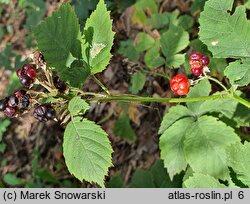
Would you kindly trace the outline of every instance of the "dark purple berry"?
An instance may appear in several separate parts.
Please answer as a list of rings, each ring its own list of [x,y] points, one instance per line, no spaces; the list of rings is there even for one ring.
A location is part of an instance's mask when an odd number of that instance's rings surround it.
[[[7,104],[7,99],[5,98],[3,99],[1,99],[0,102],[0,111],[3,111],[5,108]]]
[[[25,95],[21,96],[20,101],[20,107],[21,109],[26,108],[28,108],[30,103],[30,95],[28,94],[23,94]]]
[[[205,56],[203,56],[201,60],[201,62],[203,66],[207,66],[210,62],[209,57]]]
[[[50,106],[47,110],[46,117],[49,121],[50,120],[54,118],[55,114],[55,110],[51,107]]]
[[[46,104],[42,104],[44,105],[37,106],[35,109],[33,114],[36,119],[42,122],[47,122],[49,120],[53,119],[53,118],[55,114],[55,110],[50,106],[52,105]]]
[[[203,73],[203,69],[201,68],[193,68],[192,70],[191,68],[191,73],[195,76],[199,76]]]
[[[8,106],[10,107],[14,107],[18,106],[18,98],[15,96],[10,96],[8,102]]]
[[[25,75],[23,75],[19,78],[21,83],[21,84],[25,86],[25,87],[29,87],[33,81],[32,79]]]
[[[16,110],[15,108],[7,106],[4,110],[4,114],[8,117],[11,118],[15,116]]]
[[[59,91],[60,92],[64,92],[65,91],[67,87],[65,82],[61,80],[58,76],[53,76],[53,82],[55,86]]]

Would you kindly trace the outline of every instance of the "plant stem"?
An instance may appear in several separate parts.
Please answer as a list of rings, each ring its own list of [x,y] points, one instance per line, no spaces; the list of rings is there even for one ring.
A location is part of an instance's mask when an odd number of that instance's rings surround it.
[[[143,97],[129,96],[117,95],[102,97],[98,97],[90,99],[88,100],[90,101],[103,102],[114,101],[141,102],[150,102],[169,103],[173,103],[192,102],[201,101],[217,99],[222,98],[231,98],[231,95],[227,94],[222,94],[218,95],[204,96],[199,97],[189,98],[161,98]]]
[[[85,92],[77,88],[71,87],[69,89],[74,92],[79,93],[79,95],[84,96],[91,96],[100,97],[104,97],[109,96],[105,94],[101,94],[92,92]]]
[[[105,87],[101,82],[102,81],[99,81],[93,74],[92,76],[93,78],[98,85],[109,95],[110,95],[110,93],[108,89],[108,88]]]
[[[170,81],[170,77],[168,77],[168,76],[163,74],[150,71],[146,70],[143,70],[141,71],[150,75],[159,76],[157,77],[162,77]]]
[[[229,92],[227,88],[218,80],[212,77],[210,77],[206,75],[206,78],[212,81],[213,81],[219,85],[227,92]]]
[[[247,107],[250,108],[250,102],[242,98],[234,93],[233,92],[233,96],[232,94],[234,100],[238,101],[238,102]]]

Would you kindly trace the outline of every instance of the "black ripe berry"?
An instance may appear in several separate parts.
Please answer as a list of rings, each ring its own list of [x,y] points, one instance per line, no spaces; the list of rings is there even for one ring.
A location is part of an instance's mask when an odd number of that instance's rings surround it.
[[[54,118],[55,114],[55,110],[51,107],[50,106],[47,110],[46,117],[49,121],[50,120]]]
[[[25,87],[29,87],[33,81],[32,79],[25,75],[23,75],[19,78],[21,83],[21,84],[25,86]]]
[[[7,117],[11,118],[15,116],[16,110],[14,107],[10,107],[8,106],[4,109],[4,113]]]
[[[7,104],[7,99],[5,98],[3,99],[1,99],[0,102],[0,111],[4,111],[5,108]]]
[[[15,96],[10,96],[8,100],[8,106],[10,107],[14,107],[18,106],[18,98]]]
[[[55,110],[50,106],[52,105],[46,104],[42,104],[44,105],[37,106],[35,109],[33,114],[36,119],[42,122],[47,122],[49,120],[53,119],[55,114]]]
[[[63,81],[57,76],[53,76],[53,82],[55,86],[58,90],[60,92],[64,92],[65,91],[67,87],[64,81]]]
[[[25,108],[29,108],[28,107],[30,103],[30,95],[28,94],[24,94],[24,95],[20,97],[20,107],[21,109]]]

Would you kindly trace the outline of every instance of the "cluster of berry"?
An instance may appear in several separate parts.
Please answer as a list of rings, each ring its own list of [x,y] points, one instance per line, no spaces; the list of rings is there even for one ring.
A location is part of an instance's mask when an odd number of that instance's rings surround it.
[[[191,73],[195,76],[200,76],[203,72],[203,67],[208,66],[208,65],[210,61],[208,57],[207,56],[203,56],[201,53],[197,52],[192,52],[190,55],[189,62],[191,70]]]
[[[14,94],[1,100],[0,101],[0,111],[3,111],[6,116],[11,118],[15,116],[19,113],[21,113],[29,107],[30,103],[30,95],[24,90],[17,90],[19,91],[15,91]]]
[[[17,116],[23,113],[24,111],[29,109],[33,105],[31,102],[31,95],[26,91],[22,89],[21,90],[15,91],[14,94],[1,100],[0,101],[0,111],[3,111],[6,116],[12,118]],[[37,78],[37,73],[34,65],[28,64],[24,64],[21,68],[17,70],[17,75],[22,85],[26,87],[26,88],[30,88],[30,85],[35,82],[36,76]],[[36,105],[33,114],[36,119],[40,121],[45,122],[54,118],[56,113],[53,107],[48,103],[47,103],[40,105]],[[65,82],[60,79],[55,73],[52,73],[52,75],[53,83],[56,89],[60,92],[64,92],[67,88]]]
[[[209,64],[209,59],[207,56],[203,56],[201,53],[197,52],[193,52],[190,54],[190,58],[189,62],[191,69],[191,73],[196,76],[200,76],[203,72],[203,68]],[[190,84],[186,76],[185,76],[181,74],[178,74],[172,78],[170,82],[170,86],[172,91],[177,94],[181,96],[184,95],[186,95],[189,91]]]

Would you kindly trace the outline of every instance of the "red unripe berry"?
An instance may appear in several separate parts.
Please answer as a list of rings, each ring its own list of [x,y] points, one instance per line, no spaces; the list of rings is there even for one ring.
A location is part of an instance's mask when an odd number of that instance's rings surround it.
[[[36,71],[31,67],[29,67],[25,72],[26,75],[33,80],[36,78]]]
[[[7,106],[4,111],[4,113],[7,117],[11,118],[14,117],[15,113],[16,113],[16,109],[12,107]]]
[[[178,74],[172,78],[170,82],[171,90],[175,93],[179,95],[186,95],[189,91],[189,83],[187,77],[181,74]]]
[[[20,78],[22,75],[24,70],[22,69],[24,68],[19,68],[16,73],[18,74],[16,75]]]
[[[201,60],[202,58],[202,54],[198,52],[192,52],[190,55],[190,60]]]
[[[22,89],[20,90],[18,90],[14,92],[14,94],[18,99],[27,93],[26,92],[26,91]]]
[[[202,63],[198,60],[190,60],[189,62],[191,69],[197,68],[202,69],[203,68]]]
[[[201,60],[201,62],[203,66],[207,66],[209,63],[210,62],[209,57],[205,56],[203,56]]]
[[[23,68],[24,71],[28,70],[30,68],[34,69],[33,68],[33,66],[29,64],[24,64],[22,68]]]
[[[191,68],[191,73],[195,76],[199,76],[203,73],[203,69],[201,68],[193,68],[192,70]]]

